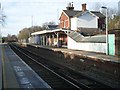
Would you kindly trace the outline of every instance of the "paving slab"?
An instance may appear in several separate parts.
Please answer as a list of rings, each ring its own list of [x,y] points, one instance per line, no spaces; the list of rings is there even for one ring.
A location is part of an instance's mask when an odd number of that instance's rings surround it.
[[[14,53],[10,47],[6,44],[4,46],[4,63],[3,61],[4,67],[4,76],[5,88],[27,88],[27,89],[31,88],[35,89],[33,88],[40,88],[44,89],[42,88],[52,89],[47,83],[32,70],[23,60],[22,62],[22,59]]]
[[[10,63],[9,59],[7,55],[7,53],[8,53],[10,52],[6,52],[5,49],[6,48],[8,47],[4,44],[3,43],[2,50],[3,57],[2,55],[2,57],[3,61],[2,59],[3,73],[3,78],[2,76],[3,80],[3,84],[4,88],[19,88],[19,84],[18,83],[13,69]]]

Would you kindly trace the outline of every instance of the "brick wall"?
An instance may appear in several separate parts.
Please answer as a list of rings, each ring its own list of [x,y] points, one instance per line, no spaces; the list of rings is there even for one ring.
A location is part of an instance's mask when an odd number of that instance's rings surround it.
[[[60,28],[64,28],[68,29],[70,28],[69,19],[63,12],[60,18]],[[64,27],[64,26],[65,26],[66,27]]]

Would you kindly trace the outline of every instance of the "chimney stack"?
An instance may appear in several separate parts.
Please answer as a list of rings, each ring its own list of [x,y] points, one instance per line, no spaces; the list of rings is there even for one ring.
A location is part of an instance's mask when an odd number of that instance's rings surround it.
[[[67,10],[74,10],[73,2],[69,2],[67,8],[66,6]]]
[[[83,12],[87,10],[86,7],[86,3],[85,3],[83,4],[82,5],[82,10]]]

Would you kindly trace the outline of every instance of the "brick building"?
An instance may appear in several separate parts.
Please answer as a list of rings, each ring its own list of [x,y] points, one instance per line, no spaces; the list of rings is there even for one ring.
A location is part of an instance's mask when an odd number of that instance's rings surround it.
[[[71,29],[71,18],[75,15],[79,13],[81,11],[75,10],[74,9],[73,3],[69,3],[67,7],[65,8],[68,10],[63,10],[59,19],[60,21],[60,28],[67,29]]]
[[[104,28],[105,24],[105,16],[101,13],[98,11],[91,11],[87,10],[86,5],[86,3],[82,4],[82,10],[74,10],[74,8],[73,3],[69,3],[67,7],[65,8],[68,10],[63,10],[59,19],[60,21],[60,26],[59,24],[60,28],[65,29],[74,30],[78,30],[76,29],[78,26],[80,27],[89,28],[98,28],[104,30],[105,30],[105,26]],[[89,18],[91,18],[92,20],[89,20],[89,23],[90,21],[89,25],[87,22],[88,20],[86,22],[85,20],[88,19],[88,18],[87,14],[85,13],[89,13]],[[80,25],[79,24],[79,19],[78,21],[79,17],[81,18],[82,16],[85,17],[81,20],[83,20],[85,21],[80,21],[81,22],[83,23]],[[93,21],[93,18],[94,17],[96,17],[94,21],[94,22],[90,22],[91,21]],[[73,17],[74,18],[76,19],[74,21],[76,22],[72,22]],[[93,26],[91,24],[95,25],[92,27],[89,26]],[[73,28],[74,26],[75,28]]]

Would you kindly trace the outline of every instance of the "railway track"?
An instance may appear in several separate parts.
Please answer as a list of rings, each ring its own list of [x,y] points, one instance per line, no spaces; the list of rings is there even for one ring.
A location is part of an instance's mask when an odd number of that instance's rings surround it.
[[[82,75],[81,75],[78,73],[66,67],[64,67],[60,65],[45,59],[34,53],[29,50],[29,51],[20,47],[19,46],[10,44],[10,46],[24,61],[34,70],[36,70],[34,71],[54,89],[59,88],[68,88],[84,90],[85,89],[94,90],[98,89],[96,90],[103,88],[110,88],[108,89],[112,88],[108,86],[96,81]]]

